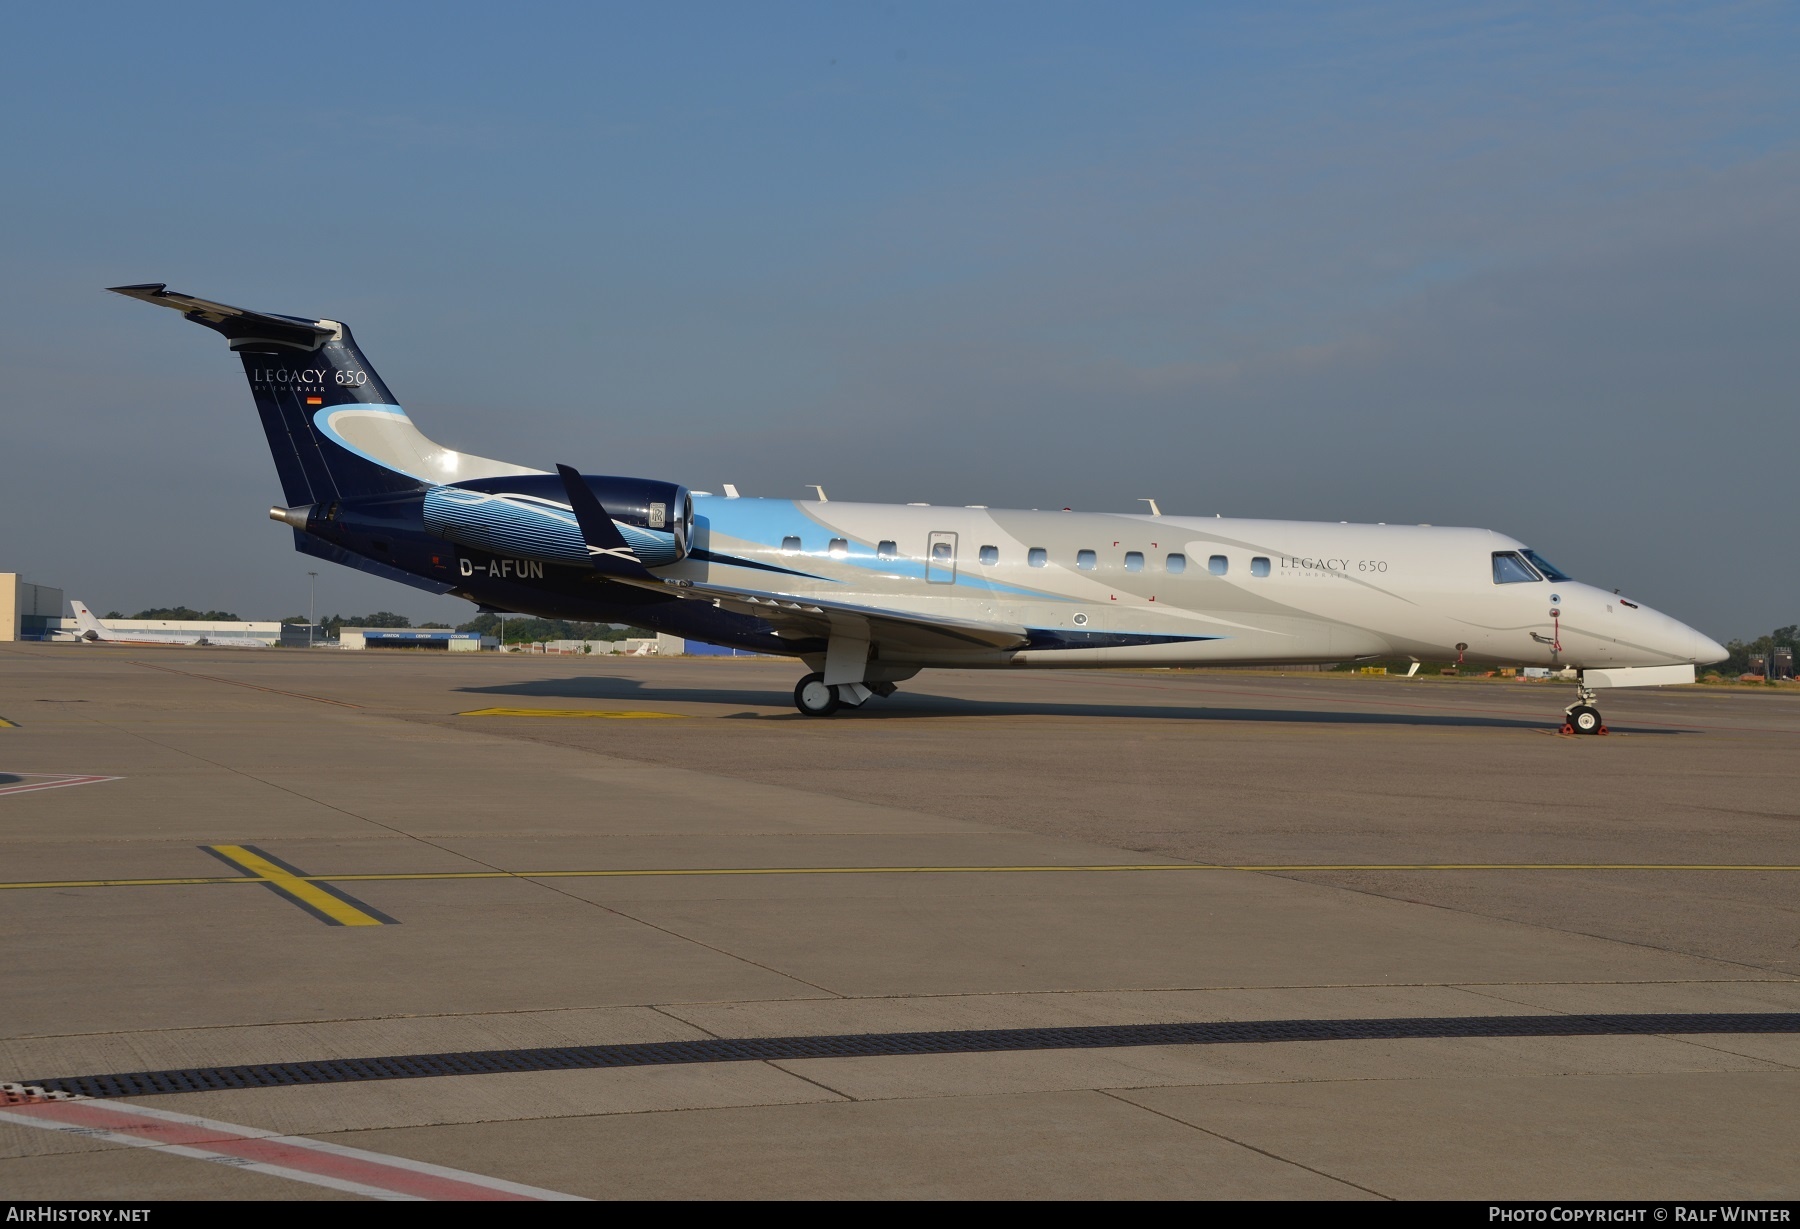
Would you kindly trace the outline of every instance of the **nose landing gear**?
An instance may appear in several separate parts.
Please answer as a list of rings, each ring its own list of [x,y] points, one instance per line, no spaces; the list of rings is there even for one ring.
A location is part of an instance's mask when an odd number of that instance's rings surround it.
[[[1566,720],[1560,731],[1565,734],[1604,735],[1610,732],[1604,723],[1600,711],[1595,705],[1597,693],[1583,682],[1578,682],[1578,700],[1566,709]]]

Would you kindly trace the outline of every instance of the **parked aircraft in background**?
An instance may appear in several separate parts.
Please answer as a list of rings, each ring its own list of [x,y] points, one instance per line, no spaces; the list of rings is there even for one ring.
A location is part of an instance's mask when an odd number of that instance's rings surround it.
[[[252,312],[146,284],[112,288],[221,333],[242,360],[286,496],[269,516],[292,527],[298,550],[497,611],[636,626],[803,661],[808,671],[794,690],[800,712],[820,716],[885,695],[926,667],[1068,668],[1307,663],[1395,657],[1578,669],[1581,679],[1564,728],[1581,733],[1604,732],[1594,688],[1693,681],[1695,664],[1724,659],[1725,649],[1697,631],[1640,603],[1571,579],[1521,542],[1486,529],[1161,516],[932,507],[745,498],[694,493],[676,482],[542,470],[456,452],[425,438],[393,398],[341,322]]]
[[[266,640],[245,634],[222,632],[204,633],[180,630],[110,629],[81,601],[72,599],[71,604],[77,623],[78,640],[94,643],[193,645],[268,648]]]

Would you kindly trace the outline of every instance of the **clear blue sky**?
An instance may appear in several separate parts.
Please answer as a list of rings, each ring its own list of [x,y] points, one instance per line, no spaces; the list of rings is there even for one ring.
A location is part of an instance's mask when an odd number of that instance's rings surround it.
[[[17,5],[0,52],[4,406],[0,565],[112,609],[185,602],[275,617],[303,609],[308,566],[261,512],[279,494],[245,386],[215,337],[99,290],[146,279],[258,309],[344,318],[421,427],[450,445],[511,459],[794,497],[818,481],[836,498],[1124,509],[1152,494],[1166,511],[1487,525],[1523,537],[1586,580],[1618,586],[1725,639],[1800,619],[1793,545],[1800,199],[1800,13],[1793,5],[1060,5]],[[459,619],[468,606],[324,566],[320,610]]]

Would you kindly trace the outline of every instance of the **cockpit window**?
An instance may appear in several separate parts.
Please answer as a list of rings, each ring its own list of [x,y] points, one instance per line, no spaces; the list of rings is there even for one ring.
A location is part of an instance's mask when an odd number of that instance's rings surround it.
[[[1541,579],[1517,552],[1509,551],[1493,552],[1492,558],[1493,578],[1494,584],[1505,584],[1527,582],[1536,582]]]
[[[1547,580],[1561,582],[1573,581],[1572,577],[1550,563],[1535,551],[1527,548],[1520,552]]]

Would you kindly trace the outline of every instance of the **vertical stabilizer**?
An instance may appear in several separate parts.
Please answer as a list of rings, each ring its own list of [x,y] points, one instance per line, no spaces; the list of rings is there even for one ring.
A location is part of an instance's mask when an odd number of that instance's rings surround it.
[[[185,318],[220,333],[239,356],[262,421],[287,504],[327,506],[344,499],[420,490],[433,484],[540,471],[461,454],[432,442],[418,431],[366,359],[347,327],[338,322],[260,313],[169,291],[164,283],[109,288],[125,296],[180,311]]]
[[[85,604],[79,600],[71,600],[71,606],[76,620],[78,635],[81,639],[92,640],[102,640],[111,638],[108,630]]]

